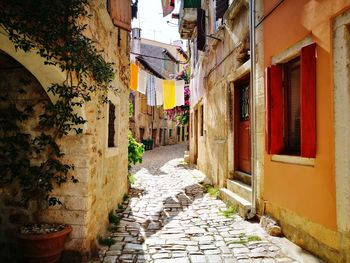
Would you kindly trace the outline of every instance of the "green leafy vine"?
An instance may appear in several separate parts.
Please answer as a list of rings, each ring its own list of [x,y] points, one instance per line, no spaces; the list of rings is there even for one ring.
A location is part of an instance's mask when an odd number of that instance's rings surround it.
[[[114,77],[113,64],[105,61],[102,51],[97,49],[95,43],[89,38],[84,35],[89,17],[88,10],[89,0],[0,0],[0,30],[4,31],[17,49],[21,49],[25,52],[35,52],[43,58],[46,65],[53,65],[60,68],[65,74],[66,78],[63,83],[55,83],[46,89],[58,99],[54,101],[45,102],[38,124],[39,134],[28,134],[23,129],[23,125],[33,112],[32,105],[22,108],[14,102],[7,103],[6,108],[2,108],[2,113],[6,112],[11,114],[0,114],[0,121],[8,130],[0,129],[0,184],[4,186],[15,182],[19,187],[24,200],[34,199],[40,202],[45,199],[51,206],[61,202],[50,194],[56,185],[61,185],[69,180],[78,181],[69,173],[75,167],[71,164],[67,164],[62,161],[63,153],[57,141],[73,131],[77,134],[82,134],[81,126],[87,121],[76,113],[76,109],[82,106],[96,95],[100,102],[107,102],[107,90],[112,88],[110,84]],[[4,95],[1,100],[9,100]]]

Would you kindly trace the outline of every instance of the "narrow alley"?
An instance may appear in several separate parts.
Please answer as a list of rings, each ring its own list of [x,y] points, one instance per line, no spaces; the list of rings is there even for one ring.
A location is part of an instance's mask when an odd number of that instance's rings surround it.
[[[101,262],[107,263],[124,262],[207,262],[242,262],[246,263],[257,262],[271,263],[276,262],[320,262],[284,238],[271,237],[264,232],[258,223],[246,221],[236,214],[227,213],[228,209],[225,203],[203,192],[203,174],[185,163],[182,157],[186,147],[185,143],[172,146],[160,147],[145,153],[143,164],[133,167],[132,171],[135,175],[136,180],[129,192],[129,201],[124,202],[126,208],[115,232],[111,235],[116,243],[100,252]]]

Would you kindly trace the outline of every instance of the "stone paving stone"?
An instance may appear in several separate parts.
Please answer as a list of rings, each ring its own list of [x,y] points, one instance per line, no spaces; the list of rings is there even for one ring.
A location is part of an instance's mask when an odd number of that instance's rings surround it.
[[[208,255],[207,257],[206,255],[207,262],[214,263],[219,263],[223,262],[222,258],[218,255]]]
[[[206,263],[207,261],[206,262],[206,257],[202,255],[193,255],[189,257],[191,258],[190,259],[192,263]]]
[[[111,234],[112,238],[118,242],[107,250],[100,250],[101,262],[108,263],[124,262],[179,263],[221,263],[289,263],[294,261],[284,254],[279,246],[256,224],[249,223],[237,215],[229,218],[220,215],[220,210],[224,210],[227,206],[220,200],[212,198],[203,192],[203,188],[198,184],[205,178],[199,171],[190,166],[182,165],[182,158],[186,145],[173,145],[154,149],[145,153],[142,164],[133,167],[131,172],[135,174],[136,181],[132,186],[129,193],[129,202],[122,203],[126,208],[116,232]],[[255,242],[248,242],[247,236],[258,235],[263,240]]]

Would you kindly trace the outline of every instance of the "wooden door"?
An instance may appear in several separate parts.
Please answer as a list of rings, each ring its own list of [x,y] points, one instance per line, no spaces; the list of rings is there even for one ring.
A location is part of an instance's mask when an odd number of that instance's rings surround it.
[[[154,147],[158,146],[157,141],[157,129],[153,129],[152,131],[152,135],[153,145]]]
[[[163,130],[161,127],[159,130],[159,145],[163,145],[162,139],[163,135]]]
[[[238,86],[236,90],[236,95],[238,95],[237,101],[236,114],[239,115],[235,118],[237,123],[236,122],[237,127],[236,129],[237,135],[236,146],[238,143],[237,152],[236,150],[237,156],[237,170],[250,174],[251,172],[251,127],[250,104],[250,91],[249,82]]]
[[[194,113],[193,129],[194,131],[194,164],[197,164],[198,152],[198,109],[196,109]]]

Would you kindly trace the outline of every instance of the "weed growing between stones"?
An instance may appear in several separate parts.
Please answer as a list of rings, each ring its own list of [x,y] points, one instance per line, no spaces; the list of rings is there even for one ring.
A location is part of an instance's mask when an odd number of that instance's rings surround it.
[[[128,178],[129,184],[134,184],[136,182],[136,178],[134,174],[129,173]]]
[[[220,210],[220,215],[222,215],[227,218],[232,218],[236,213],[237,215],[237,208],[233,206],[229,206],[226,210]]]
[[[203,191],[204,193],[208,193],[212,198],[219,198],[220,194],[220,190],[217,188],[213,187],[213,186],[208,184],[204,184],[203,187]]]
[[[115,240],[110,237],[105,237],[107,238],[99,236],[98,237],[98,241],[100,245],[108,246],[109,247],[115,244],[116,242]]]
[[[252,236],[248,236],[248,242],[259,241],[263,240],[258,236],[254,236],[256,235]]]
[[[246,244],[250,242],[255,242],[263,240],[258,236],[254,235],[250,236],[246,236],[246,234],[245,233],[241,233],[241,235],[240,233],[237,240],[234,240],[227,243],[230,244]]]
[[[128,194],[126,192],[123,196],[123,200],[124,202],[128,200],[129,198]]]
[[[122,219],[123,215],[122,214],[118,214],[116,215],[111,211],[108,216],[110,217],[108,217],[109,219],[109,223],[117,225],[119,224],[121,219]]]

